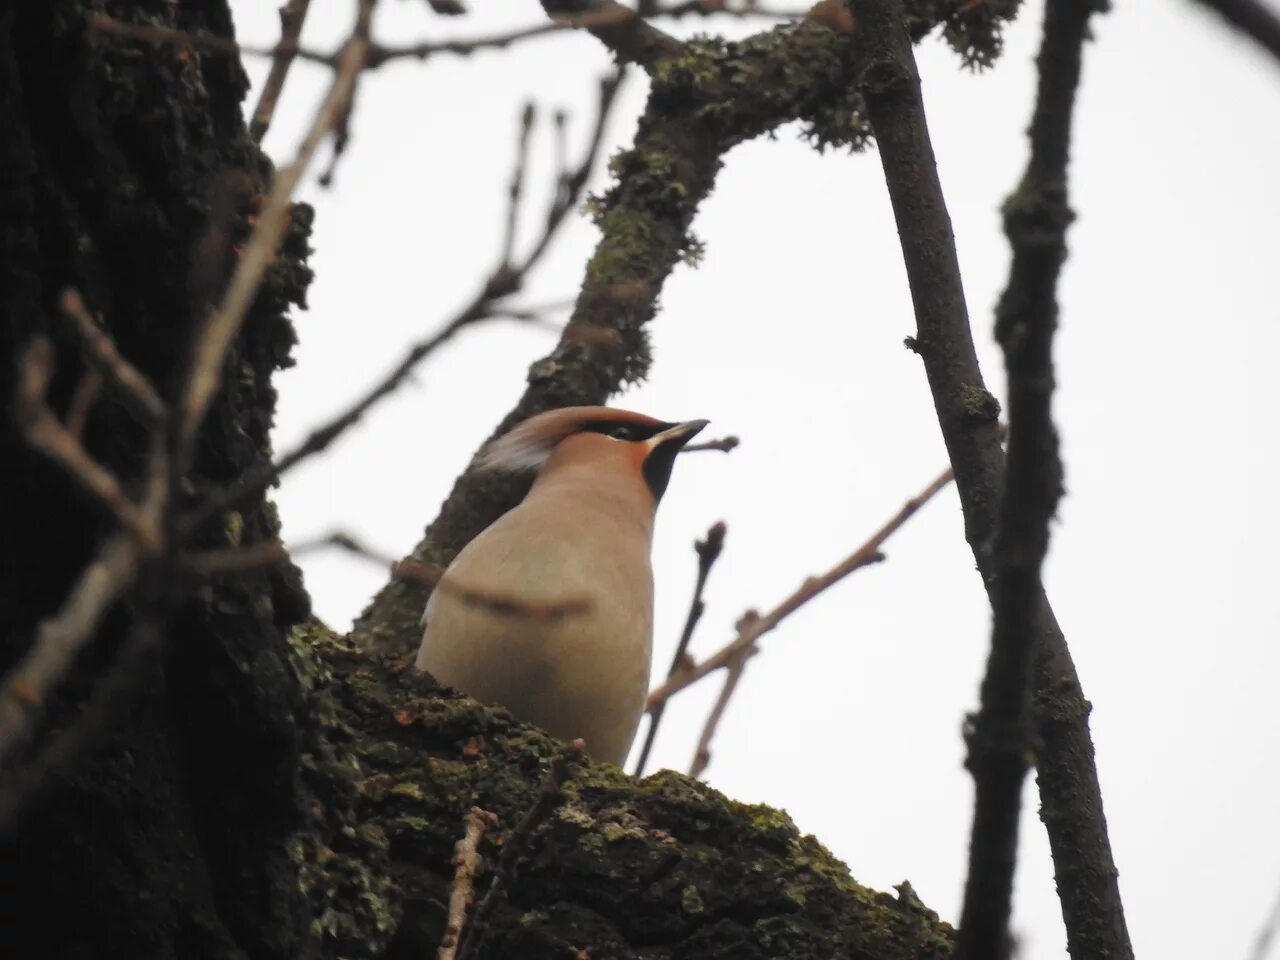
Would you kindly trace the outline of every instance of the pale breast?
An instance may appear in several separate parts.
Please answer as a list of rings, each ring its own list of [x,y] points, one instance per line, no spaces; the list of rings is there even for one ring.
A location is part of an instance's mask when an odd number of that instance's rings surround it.
[[[636,732],[647,691],[652,637],[652,586],[648,532],[619,528],[627,519],[589,499],[546,498],[527,501],[498,520],[463,550],[443,578],[461,589],[439,588],[433,594],[417,665],[441,681],[487,702],[500,703],[517,716],[563,739],[583,738],[594,757],[621,764]],[[556,619],[493,611],[462,596],[465,591],[477,591],[539,608],[584,601],[587,609]],[[554,523],[538,513],[542,510],[555,510]]]

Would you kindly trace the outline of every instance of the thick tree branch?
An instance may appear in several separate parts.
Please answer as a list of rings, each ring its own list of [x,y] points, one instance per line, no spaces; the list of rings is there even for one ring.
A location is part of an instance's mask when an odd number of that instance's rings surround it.
[[[367,655],[315,625],[296,636],[305,676],[314,677],[315,712],[333,725],[327,736],[350,752],[320,768],[321,777],[354,782],[362,835],[378,836],[390,854],[397,881],[378,908],[395,917],[394,957],[430,957],[446,931],[458,821],[477,805],[498,817],[486,835],[501,852],[486,859],[500,883],[474,910],[463,935],[484,940],[460,947],[459,958],[517,957],[540,960],[581,955],[620,957],[666,956],[689,960],[735,957],[858,957],[867,960],[945,960],[952,931],[915,898],[873,892],[859,884],[813,838],[800,836],[783,812],[738,804],[679,774],[663,771],[647,779],[643,789],[611,764],[577,763],[574,749],[514,720],[507,712],[434,687],[430,679],[393,658]],[[362,898],[341,892],[332,903],[336,924],[347,925]],[[312,878],[321,890],[346,878],[324,862]]]
[[[998,404],[985,389],[973,345],[950,221],[943,198],[925,120],[914,59],[901,26],[902,10],[899,0],[862,0],[854,5],[860,29],[855,40],[866,63],[862,84],[900,234],[917,321],[915,348],[923,359],[943,437],[954,467],[966,523],[966,534],[994,605],[1001,603],[1000,570],[993,551],[1006,466],[997,428]],[[1132,958],[1119,895],[1087,721],[1088,710],[1066,644],[1041,588],[1033,586],[1036,669],[1035,720],[1041,746],[1037,760],[1043,817],[1049,834],[1073,957]],[[1059,153],[1065,162],[1065,136]]]

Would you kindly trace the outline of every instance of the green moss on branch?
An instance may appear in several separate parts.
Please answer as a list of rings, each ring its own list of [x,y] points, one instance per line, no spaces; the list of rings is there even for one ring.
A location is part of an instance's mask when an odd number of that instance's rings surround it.
[[[919,903],[906,885],[897,897],[863,888],[814,838],[800,835],[784,812],[733,802],[701,783],[667,770],[637,783],[613,765],[588,763],[566,789],[568,800],[535,835],[530,856],[494,917],[483,955],[540,960],[584,955],[592,957],[770,960],[854,957],[864,960],[941,960],[950,950],[952,929]],[[324,896],[327,926],[321,931],[325,956],[349,956],[359,937],[340,943],[330,930],[390,933],[387,958],[430,956],[441,935],[451,876],[451,856],[467,809],[478,804],[500,818],[481,851],[491,855],[533,800],[539,782],[562,745],[504,712],[435,687],[401,660],[368,657],[346,640],[314,626],[298,637],[300,668],[322,709],[326,763],[313,765],[317,802],[350,811],[357,826],[345,852],[328,850],[332,830],[309,834],[295,845],[309,852],[307,881]],[[385,853],[394,883],[378,884],[378,869],[359,871],[360,857]],[[326,777],[340,798],[330,802]]]

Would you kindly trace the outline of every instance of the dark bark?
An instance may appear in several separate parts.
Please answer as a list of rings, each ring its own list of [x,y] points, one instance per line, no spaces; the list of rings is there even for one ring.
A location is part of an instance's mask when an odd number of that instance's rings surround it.
[[[973,344],[953,236],[926,127],[918,74],[901,23],[901,8],[895,0],[863,0],[854,6],[862,31],[857,40],[868,61],[861,81],[898,226],[919,330],[911,345],[923,360],[945,444],[955,470],[969,542],[994,607],[1002,604],[1004,570],[995,551],[1007,467],[997,424],[999,404],[985,388]],[[1036,757],[1042,816],[1051,840],[1058,886],[1073,957],[1123,959],[1131,954],[1087,721],[1089,705],[1084,698],[1066,642],[1039,583],[1021,583],[1011,595],[1027,605],[1017,615],[1034,626],[1035,690],[1033,713],[1039,748]],[[980,824],[983,833],[1003,836],[1003,847],[988,851],[1001,867],[990,875],[1004,876],[978,898],[983,905],[1009,901],[1017,829],[1008,827],[1009,810],[997,811],[988,802],[983,809],[996,820]],[[1066,133],[1047,136],[1032,175],[1046,178],[1046,167],[1066,165]],[[1022,777],[1016,743],[1001,745],[993,779],[1003,780],[1006,791]],[[1020,264],[1001,308],[1005,320],[1027,305],[1019,301],[1030,265]],[[1045,68],[1064,72],[1050,84],[1068,83],[1073,91],[1079,61],[1047,64]],[[1013,228],[1028,226],[1014,212]],[[990,924],[1004,926],[1000,917],[988,917]],[[997,938],[988,930],[984,939],[989,943]],[[1062,255],[1050,248],[1049,258]]]
[[[60,472],[25,449],[8,414],[18,354],[38,332],[52,337],[58,349],[52,403],[65,404],[83,369],[74,339],[55,317],[55,299],[65,286],[77,286],[129,358],[171,398],[198,318],[206,272],[224,277],[229,261],[192,267],[193,250],[206,231],[215,190],[232,197],[231,235],[240,238],[270,169],[244,132],[239,106],[247,82],[235,57],[118,50],[86,35],[83,18],[90,5],[127,20],[143,16],[186,29],[230,30],[228,12],[222,4],[31,2],[6,4],[0,19],[0,389],[6,413],[0,425],[0,630],[0,666],[7,671],[28,644],[37,622],[57,609],[66,590],[110,526]],[[285,663],[284,630],[305,615],[307,602],[294,573],[263,573],[228,583],[182,604],[169,626],[167,643],[114,681],[115,694],[82,719],[77,708],[97,679],[112,677],[138,598],[119,605],[51,708],[34,746],[0,777],[8,790],[23,785],[30,760],[68,729],[97,733],[29,798],[18,831],[0,841],[0,953],[15,956],[216,957],[273,930],[260,955],[296,956],[305,935],[306,902],[296,890],[279,886],[284,839],[297,817],[296,770],[302,700]],[[229,365],[235,373],[206,422],[192,479],[196,485],[222,484],[266,456],[274,395],[269,376],[287,360],[294,335],[284,311],[305,292],[306,215],[303,211],[268,277]],[[123,405],[102,399],[89,417],[87,447],[128,484],[137,483],[144,458],[143,431]],[[239,516],[236,533],[247,541],[275,535],[275,522],[260,501]]]
[[[1014,250],[1009,282],[996,311],[996,334],[1005,354],[1009,399],[1009,432],[1006,476],[992,561],[996,571],[991,654],[982,688],[981,709],[969,735],[967,765],[974,775],[976,794],[967,881],[955,956],[959,960],[1007,956],[1023,782],[1034,752],[1030,713],[1041,568],[1049,545],[1049,528],[1062,492],[1062,466],[1051,406],[1055,377],[1051,347],[1058,320],[1057,283],[1067,252],[1065,233],[1073,217],[1067,198],[1067,171],[1071,122],[1081,67],[1081,51],[1092,9],[1083,3],[1048,1],[1040,56],[1036,105],[1029,133],[1031,152],[1024,178],[1005,207],[1005,229]],[[1087,925],[1074,899],[1065,898],[1062,906],[1073,957],[1105,955],[1104,944],[1089,944]],[[1060,858],[1072,857],[1059,840],[1053,852]]]

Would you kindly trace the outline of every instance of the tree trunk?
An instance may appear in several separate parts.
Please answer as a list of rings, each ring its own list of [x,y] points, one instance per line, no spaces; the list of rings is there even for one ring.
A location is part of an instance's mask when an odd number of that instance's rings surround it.
[[[115,607],[3,774],[0,791],[20,802],[0,842],[0,955],[32,958],[429,957],[440,937],[462,815],[477,804],[498,816],[481,849],[489,860],[533,798],[556,743],[499,711],[438,690],[397,660],[365,652],[308,619],[308,601],[294,567],[228,574],[194,585],[171,605],[159,644],[143,644],[132,627],[156,598],[139,589]],[[77,341],[57,315],[58,294],[76,287],[125,355],[169,398],[177,397],[194,332],[218,297],[272,171],[244,129],[240,105],[248,84],[235,56],[127,42],[93,33],[89,15],[231,36],[229,12],[220,0],[17,0],[0,9],[0,389],[7,408],[25,348],[39,334],[54,341],[57,365],[49,403],[63,415],[86,372]],[[486,932],[482,956],[524,958],[943,958],[951,932],[904,887],[898,897],[870,892],[780,812],[732,803],[701,784],[667,772],[637,783],[611,766],[587,765],[543,828]],[[114,524],[61,470],[26,448],[11,416],[0,424],[0,670],[20,660]],[[305,300],[310,210],[301,206],[227,362],[223,388],[204,425],[186,494],[192,502],[269,459],[274,370],[287,364],[294,335],[286,309]],[[148,431],[106,394],[91,407],[84,445],[129,488],[141,482]],[[273,539],[278,531],[271,504],[261,499],[199,531],[194,547],[225,547]]]

